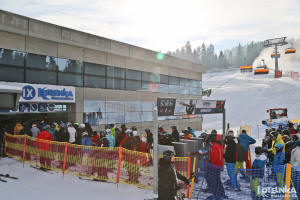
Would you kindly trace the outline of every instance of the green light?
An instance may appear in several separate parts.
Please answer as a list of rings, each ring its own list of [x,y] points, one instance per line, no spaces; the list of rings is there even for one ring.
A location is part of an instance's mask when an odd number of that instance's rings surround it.
[[[160,52],[158,52],[156,58],[157,56],[157,60],[163,60],[164,58],[164,54]]]

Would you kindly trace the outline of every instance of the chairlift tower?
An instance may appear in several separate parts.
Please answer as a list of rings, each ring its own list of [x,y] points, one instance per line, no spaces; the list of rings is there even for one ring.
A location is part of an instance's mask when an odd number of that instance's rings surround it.
[[[277,78],[276,74],[277,74],[279,70],[278,67],[278,59],[280,56],[279,52],[278,51],[278,46],[283,46],[289,43],[286,40],[287,37],[280,37],[282,38],[277,38],[265,40],[264,43],[264,47],[270,47],[274,46],[274,50],[275,56],[274,54],[275,62],[275,78]]]

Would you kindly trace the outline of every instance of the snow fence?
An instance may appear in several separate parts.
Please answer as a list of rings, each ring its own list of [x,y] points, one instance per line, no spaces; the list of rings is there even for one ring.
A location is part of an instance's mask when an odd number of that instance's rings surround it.
[[[116,183],[121,183],[134,185],[141,188],[152,190],[153,188],[153,160],[151,154],[128,150],[121,147],[98,147],[78,145],[62,142],[43,140],[38,139],[25,135],[17,135],[5,134],[5,154],[26,163],[30,163],[34,168],[41,167],[48,169],[70,174],[84,178],[85,177],[90,179],[103,180]],[[191,158],[185,157],[175,157],[175,166],[178,172],[187,177],[190,177],[190,168]],[[187,196],[187,187],[184,190]],[[179,183],[183,186],[183,182]]]

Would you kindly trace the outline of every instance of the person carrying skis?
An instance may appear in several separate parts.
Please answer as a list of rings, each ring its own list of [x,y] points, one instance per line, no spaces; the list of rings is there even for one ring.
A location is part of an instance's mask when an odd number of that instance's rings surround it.
[[[176,194],[177,196],[177,191],[179,188],[179,184],[178,179],[182,180],[183,181],[188,185],[189,184],[189,180],[185,177],[176,171],[174,163],[175,159],[175,155],[173,151],[169,150],[167,150],[163,152],[163,158],[160,158],[159,162],[158,175],[158,200],[175,200]]]

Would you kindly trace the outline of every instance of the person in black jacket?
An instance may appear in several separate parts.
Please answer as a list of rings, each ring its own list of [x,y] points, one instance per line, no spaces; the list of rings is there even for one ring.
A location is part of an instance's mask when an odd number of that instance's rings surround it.
[[[173,151],[168,150],[163,152],[163,158],[159,159],[158,180],[158,200],[175,200],[175,198],[177,194],[177,190],[179,189],[179,185],[178,180],[179,179],[183,181],[188,185],[189,184],[189,180],[176,171],[174,164],[175,155]]]
[[[179,133],[176,126],[172,126],[171,129],[172,129],[172,133],[171,136],[172,134],[172,138],[175,142],[179,142]]]
[[[230,179],[231,187],[230,189],[233,190],[239,190],[237,186],[237,183],[235,175],[235,171],[236,155],[236,148],[237,150],[236,144],[232,135],[228,135],[225,137],[225,141],[226,147],[224,157],[226,164],[227,172]]]

